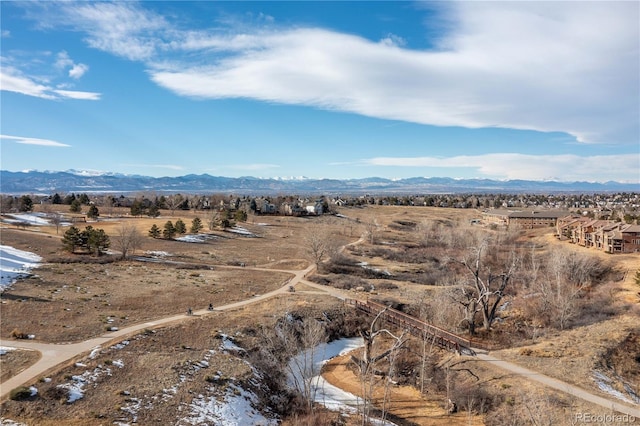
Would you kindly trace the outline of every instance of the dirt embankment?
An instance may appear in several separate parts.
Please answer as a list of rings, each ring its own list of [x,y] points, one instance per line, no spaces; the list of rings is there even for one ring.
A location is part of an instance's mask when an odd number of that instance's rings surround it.
[[[437,425],[465,424],[470,425],[483,425],[482,416],[470,416],[466,413],[449,414],[444,408],[444,401],[440,398],[421,395],[419,391],[413,387],[391,385],[387,398],[388,410],[397,424],[422,425],[426,426]],[[362,383],[350,368],[351,359],[349,354],[332,359],[324,366],[322,375],[329,383],[349,393],[362,397]],[[383,406],[384,398],[384,379],[380,378],[376,382],[373,397],[373,405],[379,409]]]

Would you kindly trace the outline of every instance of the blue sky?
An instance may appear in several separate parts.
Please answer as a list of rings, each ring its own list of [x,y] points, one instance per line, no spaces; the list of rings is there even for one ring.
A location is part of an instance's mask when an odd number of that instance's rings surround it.
[[[640,3],[636,2],[207,2],[1,2],[1,169],[6,170],[89,170],[160,176],[203,174],[231,176],[338,178],[440,176],[471,178],[640,182]]]

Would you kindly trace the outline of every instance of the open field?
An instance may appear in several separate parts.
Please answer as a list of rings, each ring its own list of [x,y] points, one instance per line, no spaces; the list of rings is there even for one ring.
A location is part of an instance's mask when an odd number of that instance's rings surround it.
[[[373,206],[340,210],[341,215],[316,218],[254,217],[240,225],[252,235],[213,230],[205,232],[211,237],[201,243],[153,239],[146,236],[148,229],[176,217],[107,219],[90,224],[114,236],[123,222],[135,224],[144,238],[135,258],[117,262],[118,253],[97,258],[64,253],[54,227],[30,227],[26,230],[4,225],[0,243],[42,255],[42,265],[2,294],[0,335],[7,340],[16,329],[43,342],[76,342],[100,335],[114,326],[119,328],[185,312],[188,307],[203,309],[210,303],[217,306],[248,299],[282,287],[298,272],[313,263],[307,238],[310,230],[317,229],[344,248],[341,256],[350,260],[348,272],[339,275],[333,266],[323,264],[311,281],[342,285],[342,293],[356,298],[388,300],[414,310],[420,300],[433,299],[447,289],[440,278],[450,268],[422,245],[425,221],[463,228],[478,214],[474,210]],[[339,291],[303,282],[296,285],[296,293],[288,293],[239,309],[186,318],[183,322],[130,336],[122,346],[105,348],[79,358],[37,382],[38,396],[22,401],[6,401],[1,416],[30,424],[65,424],[82,419],[82,424],[104,424],[116,421],[152,424],[165,419],[186,425],[208,398],[221,398],[248,388],[258,396],[261,391],[250,363],[260,346],[261,333],[291,312],[320,319],[328,312],[344,312],[342,303],[322,290]],[[612,313],[566,330],[540,329],[536,332],[506,333],[514,324],[506,314],[492,333],[509,335],[500,339],[498,356],[605,396],[594,379],[595,370],[611,375],[612,368],[637,390],[640,355],[637,338],[640,310],[632,275],[640,265],[638,254],[602,258],[612,263],[622,278],[607,283]],[[513,406],[523,402],[544,407],[558,420],[552,424],[570,424],[571,413],[593,410],[588,404],[514,376],[472,360],[468,363],[480,379],[488,411],[448,415],[444,409],[447,392],[433,388],[426,399],[410,387],[393,388],[400,406],[395,415],[401,424],[433,424],[435,420],[453,424],[499,424],[500,419],[518,415]],[[523,232],[518,241],[536,246],[541,253],[559,244],[567,250],[581,250],[550,237],[550,229]],[[326,374],[346,390],[358,388],[349,363],[341,359],[331,363]],[[3,381],[37,359],[32,354],[13,353],[1,356]],[[82,398],[70,403],[64,386],[72,387],[73,377],[88,371],[94,376],[84,387]],[[187,212],[180,218],[188,224],[197,213]],[[441,363],[451,355],[436,351]]]

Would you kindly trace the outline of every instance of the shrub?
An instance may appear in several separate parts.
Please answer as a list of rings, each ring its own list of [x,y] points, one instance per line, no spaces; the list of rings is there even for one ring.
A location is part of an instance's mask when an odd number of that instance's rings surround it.
[[[11,337],[15,338],[16,339],[28,339],[28,334],[24,333],[18,329],[16,327],[11,333]]]
[[[24,386],[20,386],[10,391],[9,397],[11,400],[18,401],[24,400],[29,398],[32,396],[32,392],[30,388]]]

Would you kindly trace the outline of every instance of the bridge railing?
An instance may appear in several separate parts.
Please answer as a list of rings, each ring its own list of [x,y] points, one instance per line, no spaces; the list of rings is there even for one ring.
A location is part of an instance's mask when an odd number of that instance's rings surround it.
[[[461,337],[445,330],[425,322],[407,314],[373,301],[362,302],[357,300],[347,299],[346,303],[353,306],[357,309],[373,316],[377,315],[384,311],[382,318],[386,321],[399,327],[407,330],[416,337],[424,338],[425,337],[433,339],[434,343],[443,348],[461,353],[476,355],[472,348],[472,341]]]

